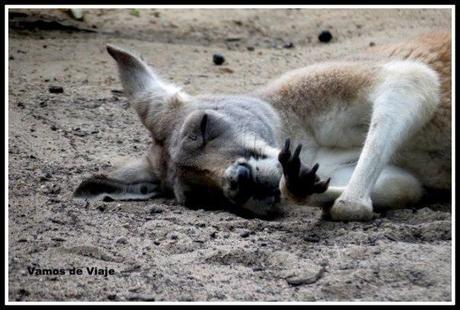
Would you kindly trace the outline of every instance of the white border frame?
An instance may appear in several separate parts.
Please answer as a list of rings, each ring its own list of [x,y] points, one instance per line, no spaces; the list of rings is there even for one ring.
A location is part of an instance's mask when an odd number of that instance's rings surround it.
[[[9,39],[8,16],[9,9],[19,8],[24,9],[68,9],[72,8],[91,9],[147,9],[151,8],[164,9],[284,9],[289,8],[312,9],[406,9],[451,9],[452,54],[452,87],[451,93],[452,101],[452,177],[452,248],[451,258],[452,266],[451,287],[452,301],[448,302],[358,302],[354,301],[346,302],[155,302],[86,302],[72,301],[68,302],[28,301],[9,301],[8,282],[9,275],[8,270],[8,243],[9,239],[8,228],[8,207],[6,206],[4,211],[5,219],[5,264],[4,268],[5,276],[4,288],[5,305],[123,305],[244,305],[248,304],[253,305],[342,305],[346,304],[357,305],[455,305],[456,298],[455,291],[455,227],[455,158],[455,70],[456,66],[455,51],[455,5],[253,5],[249,6],[243,5],[5,5],[5,103],[4,107],[5,117],[5,172],[8,172],[8,130],[9,126],[8,113],[9,96],[8,81],[8,68],[9,63],[8,46]],[[8,202],[8,173],[5,173],[5,198]]]

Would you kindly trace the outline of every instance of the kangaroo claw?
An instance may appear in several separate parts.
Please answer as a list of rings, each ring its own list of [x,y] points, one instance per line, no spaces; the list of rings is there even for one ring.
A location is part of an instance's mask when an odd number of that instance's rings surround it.
[[[317,193],[322,193],[326,191],[329,185],[331,179],[329,177],[326,181],[322,181],[315,183],[314,188],[314,192]]]
[[[290,149],[289,151],[290,145],[290,139],[286,139],[285,144],[278,156],[278,159],[282,166],[284,172],[284,169],[287,163],[291,156]]]
[[[291,141],[288,137],[285,141],[284,146],[278,155],[278,159],[282,166],[287,188],[291,193],[300,198],[302,198],[315,193],[322,193],[328,189],[330,178],[325,181],[320,181],[320,178],[316,174],[320,164],[316,163],[311,169],[309,169],[301,163],[300,156],[302,145],[300,144],[296,147],[293,154],[291,153],[290,148]]]

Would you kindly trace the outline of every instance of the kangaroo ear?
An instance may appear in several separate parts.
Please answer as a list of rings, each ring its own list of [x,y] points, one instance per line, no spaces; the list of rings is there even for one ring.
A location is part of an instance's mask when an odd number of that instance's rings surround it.
[[[165,99],[179,94],[181,92],[180,88],[172,84],[167,83],[163,81],[156,75],[152,69],[138,57],[125,50],[112,45],[107,45],[107,51],[116,61],[118,66],[120,79],[126,95],[132,99],[137,97],[141,97],[144,93],[149,93],[157,97]]]

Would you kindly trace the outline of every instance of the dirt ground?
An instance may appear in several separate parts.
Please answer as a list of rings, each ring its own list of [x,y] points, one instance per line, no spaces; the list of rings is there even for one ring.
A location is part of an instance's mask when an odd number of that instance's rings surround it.
[[[369,223],[337,223],[321,220],[318,209],[295,206],[286,206],[285,215],[274,220],[248,219],[225,211],[191,210],[166,199],[157,199],[144,202],[103,202],[88,204],[72,201],[72,192],[83,178],[108,168],[125,157],[139,157],[149,146],[149,136],[122,95],[114,62],[105,51],[105,44],[112,43],[137,51],[164,77],[182,85],[190,93],[213,92],[235,93],[250,90],[291,69],[361,51],[369,46],[400,40],[428,31],[450,29],[450,10],[312,10],[302,9],[280,10],[121,10],[87,10],[83,21],[72,20],[65,11],[17,10],[10,14],[9,45],[9,146],[9,203],[8,207],[9,301],[426,301],[451,301],[451,203],[432,200],[411,209],[390,211]],[[29,269],[82,268],[83,275],[29,275]],[[85,267],[114,268],[114,275],[88,275]],[[330,43],[318,42],[318,33],[328,29],[334,37]],[[227,61],[221,66],[213,65],[213,53],[222,53]],[[50,86],[63,86],[63,93],[50,93]]]

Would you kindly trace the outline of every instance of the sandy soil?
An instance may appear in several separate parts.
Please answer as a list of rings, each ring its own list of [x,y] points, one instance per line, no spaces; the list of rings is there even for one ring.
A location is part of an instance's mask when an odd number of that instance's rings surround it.
[[[288,70],[363,50],[371,44],[381,44],[402,39],[430,30],[450,29],[450,11],[444,10],[294,10],[94,10],[87,12],[84,21],[71,20],[64,11],[18,11],[11,16],[9,38],[9,299],[20,301],[133,301],[142,300],[173,301],[451,301],[451,204],[434,200],[420,205],[415,209],[391,211],[371,223],[337,223],[322,221],[318,210],[304,207],[288,206],[284,216],[271,221],[243,218],[225,211],[190,210],[164,198],[142,202],[102,202],[89,205],[72,201],[71,194],[81,180],[92,173],[106,169],[122,158],[141,155],[148,147],[150,138],[125,100],[117,91],[121,88],[114,63],[105,51],[105,43],[113,43],[136,50],[166,78],[184,86],[189,93],[210,92],[240,92],[249,90]],[[28,268],[84,268],[82,275],[30,275]],[[114,268],[115,274],[106,277],[88,275],[85,267]],[[330,43],[320,43],[317,38],[321,30],[330,30],[334,37]],[[214,66],[211,56],[218,51],[226,57],[224,66]],[[49,93],[49,86],[63,86],[63,93]],[[51,22],[39,24],[33,20],[37,17]],[[292,42],[293,48],[282,47]]]

